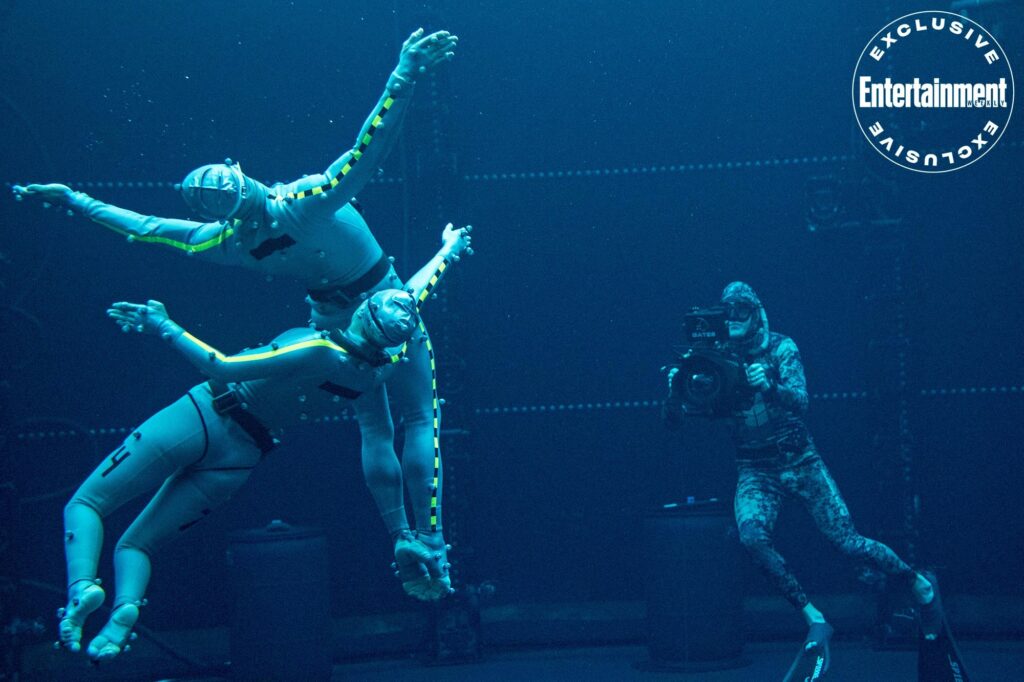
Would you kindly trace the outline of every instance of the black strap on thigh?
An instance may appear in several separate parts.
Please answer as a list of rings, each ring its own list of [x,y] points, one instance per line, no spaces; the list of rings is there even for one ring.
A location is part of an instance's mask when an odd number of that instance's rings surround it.
[[[197,464],[203,460],[207,456],[209,444],[209,436],[206,423],[198,404],[189,391],[186,395],[187,395],[195,408],[203,429],[204,435],[204,448],[201,456],[196,461],[194,464]]]
[[[211,379],[208,383],[213,394],[213,408],[218,414],[230,418],[250,436],[264,455],[271,451],[275,446],[275,442],[268,429],[254,415],[242,408],[241,402],[234,390],[222,383]]]

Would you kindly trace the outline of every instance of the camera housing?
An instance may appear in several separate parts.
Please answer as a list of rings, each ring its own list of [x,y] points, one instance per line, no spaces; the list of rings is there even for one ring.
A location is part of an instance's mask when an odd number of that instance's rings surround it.
[[[670,366],[679,370],[673,381],[668,403],[680,406],[683,414],[690,416],[724,417],[750,406],[754,392],[746,380],[746,370],[742,358],[730,350],[727,344],[729,339],[726,309],[721,307],[700,308],[695,306],[684,318],[685,346],[676,349],[677,360]]]

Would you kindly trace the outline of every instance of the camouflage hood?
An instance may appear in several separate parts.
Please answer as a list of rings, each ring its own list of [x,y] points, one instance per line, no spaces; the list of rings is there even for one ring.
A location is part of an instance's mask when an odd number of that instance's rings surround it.
[[[744,352],[750,355],[755,355],[767,349],[769,342],[769,326],[766,312],[759,298],[750,285],[740,281],[736,281],[727,285],[724,289],[721,296],[721,302],[744,302],[756,307],[759,315],[759,323],[755,328],[753,334],[746,338],[737,340],[736,345]]]

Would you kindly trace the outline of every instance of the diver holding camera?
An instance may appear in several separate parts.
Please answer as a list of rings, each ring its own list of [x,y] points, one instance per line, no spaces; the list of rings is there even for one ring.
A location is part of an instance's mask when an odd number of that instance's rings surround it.
[[[741,281],[726,285],[718,308],[696,309],[686,316],[688,346],[669,370],[669,393],[662,415],[671,429],[687,416],[701,416],[727,420],[735,443],[738,477],[734,508],[740,540],[756,564],[792,605],[800,610],[809,628],[804,645],[785,679],[819,679],[829,667],[829,639],[834,631],[811,601],[773,544],[774,528],[783,499],[789,497],[799,500],[830,543],[843,554],[906,582],[921,613],[921,630],[926,639],[935,639],[942,628],[943,618],[934,578],[915,571],[884,544],[861,536],[855,529],[848,508],[817,449],[803,418],[808,406],[808,393],[799,351],[791,338],[770,330],[764,307],[752,288]]]

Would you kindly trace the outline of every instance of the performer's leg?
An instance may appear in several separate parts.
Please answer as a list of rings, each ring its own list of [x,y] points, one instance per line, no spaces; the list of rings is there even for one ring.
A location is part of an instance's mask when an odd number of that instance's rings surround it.
[[[820,457],[814,457],[790,469],[791,477],[787,482],[793,493],[801,499],[817,526],[835,548],[845,555],[871,564],[889,575],[901,578],[912,586],[918,575],[887,546],[880,542],[864,537],[856,531],[847,506],[834,480]]]
[[[122,651],[137,620],[151,574],[151,557],[159,548],[196,524],[229,498],[247,479],[262,457],[254,443],[230,420],[207,414],[210,438],[208,454],[202,461],[179,471],[169,478],[124,534],[115,549],[116,595],[111,616],[104,628],[88,645],[89,656],[99,661],[112,658]]]
[[[103,540],[103,518],[138,495],[156,487],[177,469],[201,456],[205,447],[205,432],[189,396],[185,396],[151,417],[139,427],[108,457],[92,473],[75,493],[64,509],[65,543],[68,580],[68,605],[61,611],[60,642],[74,652],[80,649],[82,627],[88,615],[102,604],[105,595],[95,575]]]
[[[792,682],[803,679],[819,679],[830,669],[830,639],[835,631],[820,612],[811,602],[807,601],[802,607],[801,612],[809,628],[801,649],[784,678],[782,682]],[[802,465],[795,467],[786,467],[779,471],[779,486],[789,494],[799,494],[800,490],[797,484]]]
[[[398,534],[410,527],[405,511],[402,469],[394,449],[394,430],[385,387],[381,385],[365,393],[352,403],[359,424],[361,436],[361,457],[364,479],[373,496],[390,536],[394,539]]]
[[[903,580],[911,590],[913,598],[923,606],[932,604],[935,594],[931,582],[922,574],[915,571],[885,544],[862,536],[856,531],[847,506],[835,482],[823,461],[818,457],[814,457],[793,469],[792,488],[794,493],[801,498],[818,527],[834,546],[843,554],[871,564],[887,574]],[[929,635],[936,634],[941,624],[938,616],[931,617],[939,609],[922,609],[922,613],[936,621],[922,624]]]
[[[803,609],[808,603],[808,598],[795,576],[791,573],[784,559],[773,546],[772,538],[783,495],[777,479],[778,474],[774,471],[740,466],[734,506],[740,541],[750,554],[753,560],[789,602],[799,609]]]
[[[436,367],[432,343],[422,322],[419,330],[409,343],[408,362],[399,367],[388,382],[388,389],[398,402],[403,420],[405,435],[402,457],[402,466],[406,484],[413,507],[416,528],[421,533],[433,533],[442,530],[441,505],[442,473],[440,447],[440,405],[437,393]]]

